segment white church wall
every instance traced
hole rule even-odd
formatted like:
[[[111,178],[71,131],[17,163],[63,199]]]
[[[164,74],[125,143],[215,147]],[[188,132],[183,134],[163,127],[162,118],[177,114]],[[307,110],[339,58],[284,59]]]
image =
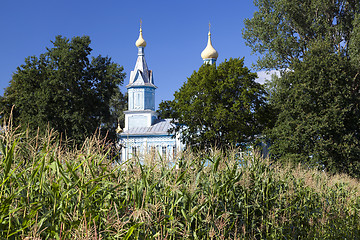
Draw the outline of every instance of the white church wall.
[[[145,155],[154,154],[154,153],[158,156],[169,159],[173,159],[176,155],[176,154],[180,152],[182,148],[178,144],[176,140],[170,136],[156,136],[158,137],[150,136],[152,137],[146,136],[141,137],[132,137],[127,139],[123,138],[121,139],[122,149],[122,154],[121,158],[123,162],[130,158],[135,157],[143,158]]]

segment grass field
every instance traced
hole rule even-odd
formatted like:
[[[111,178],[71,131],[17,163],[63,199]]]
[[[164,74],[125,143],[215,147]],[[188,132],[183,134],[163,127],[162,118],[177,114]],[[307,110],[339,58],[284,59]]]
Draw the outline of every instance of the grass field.
[[[26,133],[19,132],[8,123],[0,134],[0,239],[257,239],[360,239],[360,226],[359,211],[360,207],[359,182],[344,175],[330,176],[323,172],[298,166],[281,166],[256,156],[240,157],[236,149],[223,152],[214,150],[208,153],[185,152],[178,156],[178,161],[171,163],[157,156],[145,156],[141,165],[136,158],[120,164],[116,162],[110,152],[111,146],[96,135],[86,141],[80,149],[74,150],[55,133],[50,131],[44,136],[29,137]]]

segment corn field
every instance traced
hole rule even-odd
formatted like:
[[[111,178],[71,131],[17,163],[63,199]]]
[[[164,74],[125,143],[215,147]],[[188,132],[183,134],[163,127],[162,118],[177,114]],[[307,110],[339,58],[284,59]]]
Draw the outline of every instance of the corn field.
[[[81,148],[73,148],[57,134],[49,130],[45,136],[30,137],[28,133],[19,132],[8,123],[4,124],[0,136],[0,239],[180,239],[360,239],[360,226],[359,211],[360,207],[359,182],[346,176],[330,176],[323,172],[301,166],[281,166],[256,156],[241,156],[236,149],[223,152],[215,150],[207,153],[184,152],[172,163],[157,156],[146,156],[142,160],[135,158],[123,163],[116,162],[111,153],[111,146],[97,135],[85,141]]]

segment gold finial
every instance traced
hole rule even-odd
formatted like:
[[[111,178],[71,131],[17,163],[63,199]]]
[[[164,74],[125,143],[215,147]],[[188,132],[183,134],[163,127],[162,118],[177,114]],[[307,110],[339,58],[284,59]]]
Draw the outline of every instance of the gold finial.
[[[146,42],[143,38],[142,33],[142,21],[140,18],[140,30],[139,37],[136,42],[135,45],[138,47],[144,47],[146,46]]]
[[[211,24],[209,20],[209,34],[211,31]]]

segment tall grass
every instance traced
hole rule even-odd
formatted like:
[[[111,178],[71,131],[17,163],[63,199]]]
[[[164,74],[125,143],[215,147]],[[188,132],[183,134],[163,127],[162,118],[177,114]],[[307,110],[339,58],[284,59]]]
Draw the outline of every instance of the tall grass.
[[[279,166],[257,156],[241,156],[236,149],[223,152],[214,150],[210,153],[200,153],[186,152],[180,155],[174,164],[157,156],[145,156],[145,160],[135,158],[123,163],[116,163],[110,156],[110,145],[97,135],[85,141],[81,149],[68,148],[66,143],[54,132],[50,131],[44,136],[33,137],[13,129],[10,122],[5,124],[0,136],[0,239],[212,239],[356,239],[360,239],[359,207],[360,209],[359,182],[346,176],[330,176],[325,173],[299,166]]]

